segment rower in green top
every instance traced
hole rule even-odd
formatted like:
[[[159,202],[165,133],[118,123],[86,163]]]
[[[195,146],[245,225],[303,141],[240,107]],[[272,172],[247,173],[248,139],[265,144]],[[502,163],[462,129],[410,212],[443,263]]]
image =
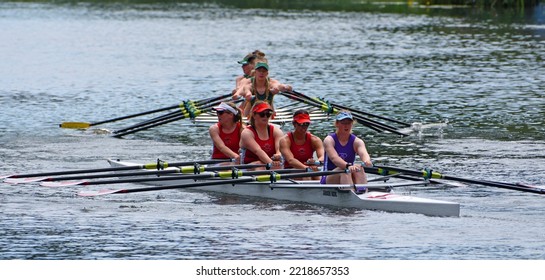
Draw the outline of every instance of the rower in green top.
[[[249,115],[250,109],[255,103],[258,100],[264,101],[270,104],[274,111],[273,99],[275,94],[282,91],[291,91],[292,87],[289,85],[283,84],[276,80],[269,77],[269,66],[266,58],[261,59],[256,61],[254,69],[254,76],[249,79],[244,79],[239,87],[233,96],[233,99],[244,98],[247,102],[243,112],[245,116]]]
[[[247,54],[242,60],[236,62],[239,64],[241,64],[241,68],[243,72],[243,75],[237,76],[236,79],[236,83],[235,87],[232,91],[232,94],[235,94],[237,90],[241,85],[242,84],[241,82],[252,77],[253,77],[256,59],[262,59],[265,57],[265,53],[259,50],[256,50],[252,52]]]

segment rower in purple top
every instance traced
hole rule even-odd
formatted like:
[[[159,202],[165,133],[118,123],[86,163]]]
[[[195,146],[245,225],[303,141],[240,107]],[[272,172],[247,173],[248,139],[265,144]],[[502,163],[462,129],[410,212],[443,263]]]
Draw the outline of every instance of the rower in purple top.
[[[324,166],[323,171],[348,169],[349,173],[336,174],[332,175],[324,176],[320,179],[322,184],[348,184],[350,185],[367,183],[367,178],[362,165],[353,165],[357,154],[366,166],[372,166],[371,159],[368,153],[363,140],[357,137],[352,133],[352,129],[354,121],[350,112],[346,111],[342,111],[335,117],[335,122],[336,132],[329,135],[324,139],[324,147],[325,153]]]

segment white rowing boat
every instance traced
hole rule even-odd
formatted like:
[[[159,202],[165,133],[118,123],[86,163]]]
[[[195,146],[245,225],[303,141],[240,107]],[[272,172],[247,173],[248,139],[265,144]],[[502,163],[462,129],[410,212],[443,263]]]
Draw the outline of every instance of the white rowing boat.
[[[460,213],[460,205],[457,203],[432,199],[397,194],[390,190],[396,187],[421,185],[425,182],[404,181],[389,183],[371,183],[359,186],[371,189],[384,189],[384,191],[370,191],[358,194],[342,185],[322,185],[314,181],[302,181],[280,180],[274,183],[266,182],[252,182],[232,184],[227,179],[206,179],[202,182],[214,182],[216,185],[208,185],[204,184],[195,189],[197,190],[263,198],[324,205],[343,208],[355,208],[390,212],[413,213],[435,216],[453,216],[458,217]],[[173,185],[190,183],[195,181],[182,178],[185,175],[164,175],[167,176],[178,176],[180,179],[165,181],[151,181],[152,185]],[[116,160],[107,160],[112,167],[132,166],[141,164]],[[225,184],[217,184],[219,180],[224,180]]]

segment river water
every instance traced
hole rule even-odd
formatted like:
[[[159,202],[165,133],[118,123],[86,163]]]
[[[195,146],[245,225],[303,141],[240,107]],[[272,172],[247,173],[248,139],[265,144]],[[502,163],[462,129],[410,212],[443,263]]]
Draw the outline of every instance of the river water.
[[[98,121],[177,104],[184,100],[197,100],[230,92],[241,67],[235,62],[254,49],[263,50],[269,59],[271,76],[292,85],[297,91],[402,121],[428,123],[449,122],[446,127],[428,129],[404,138],[358,126],[354,132],[365,139],[374,162],[414,169],[429,167],[445,174],[487,180],[545,185],[545,29],[543,6],[521,18],[506,20],[502,17],[460,16],[460,11],[424,14],[304,10],[248,9],[210,4],[167,4],[1,3],[0,11],[0,174],[7,174],[107,167],[106,158],[118,158],[145,163],[161,159],[172,162],[208,158],[211,145],[204,125],[184,120],[116,139],[94,128],[86,131],[61,129],[57,125],[66,121]],[[34,184],[14,185],[0,184],[0,259],[107,259],[229,259],[470,260],[521,260],[545,258],[544,196],[477,185],[453,188],[410,192],[414,195],[461,203],[461,218],[444,218],[344,209],[177,190],[101,197],[92,199],[75,196],[84,187],[46,188]],[[332,130],[331,121],[313,124],[311,130],[322,137]],[[128,120],[99,126],[112,131],[132,123]]]

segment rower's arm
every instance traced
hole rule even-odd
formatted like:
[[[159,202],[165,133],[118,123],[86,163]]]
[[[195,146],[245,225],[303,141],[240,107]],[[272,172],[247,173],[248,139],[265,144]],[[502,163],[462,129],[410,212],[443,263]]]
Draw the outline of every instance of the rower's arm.
[[[291,142],[288,136],[286,134],[280,141],[280,151],[285,160],[291,167],[299,169],[304,169],[308,167],[295,158],[292,152],[291,151]]]
[[[233,159],[237,159],[237,161],[240,157],[238,153],[232,150],[226,146],[224,142],[221,138],[219,134],[219,127],[215,124],[209,128],[209,133],[211,138],[213,142],[213,145],[226,156]]]
[[[334,147],[335,143],[335,142],[331,136],[327,136],[324,140],[324,149],[326,154],[327,152],[329,160],[331,160],[338,168],[345,169],[347,164],[347,162],[342,159],[338,154]]]
[[[318,161],[323,162],[324,160],[324,148],[323,143],[320,138],[314,135],[312,135],[311,138],[311,142],[313,149],[316,153],[317,159]]]
[[[259,159],[262,163],[272,163],[272,159],[266,154],[255,140],[253,132],[247,129],[246,129],[242,132],[241,137],[241,143],[240,147],[245,148],[255,154]]]
[[[356,152],[360,158],[366,166],[372,166],[370,155],[369,155],[364,142],[362,139],[358,138],[357,138],[354,143],[354,148]]]

